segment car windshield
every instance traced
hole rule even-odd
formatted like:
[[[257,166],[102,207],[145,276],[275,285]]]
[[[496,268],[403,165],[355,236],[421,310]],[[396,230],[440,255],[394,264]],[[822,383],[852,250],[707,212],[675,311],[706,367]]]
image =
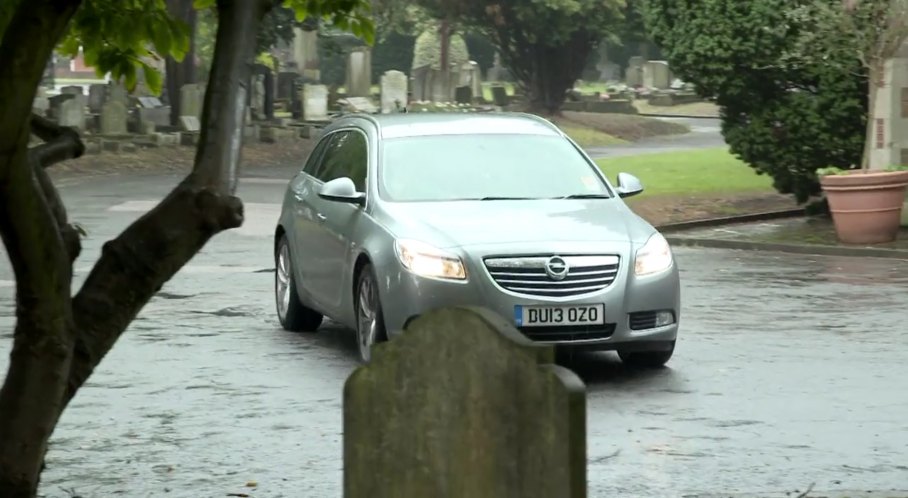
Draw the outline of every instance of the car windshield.
[[[401,202],[424,201],[536,199],[543,198],[594,197],[610,197],[608,188],[587,161],[568,140],[558,136],[530,135],[477,135],[466,134],[411,137],[388,139],[383,142],[380,182],[381,195],[387,200]]]

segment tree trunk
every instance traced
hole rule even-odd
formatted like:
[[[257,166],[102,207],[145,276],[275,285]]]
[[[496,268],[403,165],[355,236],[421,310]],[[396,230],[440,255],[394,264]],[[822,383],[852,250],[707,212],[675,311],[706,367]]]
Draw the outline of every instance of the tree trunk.
[[[169,103],[171,107],[170,114],[170,121],[172,126],[178,126],[181,114],[180,89],[187,84],[195,83],[197,78],[195,59],[196,11],[193,7],[193,0],[167,0],[167,6],[171,16],[188,24],[190,28],[190,43],[188,52],[182,61],[177,61],[171,57],[167,57],[165,61],[165,80]]]
[[[16,312],[17,322],[8,373],[0,392],[0,496],[7,498],[34,497],[48,440],[58,420],[73,341],[69,308],[70,298],[71,265],[67,259],[62,232],[57,225],[47,195],[41,191],[29,159],[29,121],[33,101],[53,48],[79,5],[79,1],[34,0],[21,3],[13,14],[0,42],[0,136],[0,232],[15,274],[17,295]]]
[[[548,116],[556,116],[560,114],[568,92],[573,87],[576,80],[581,76],[585,63],[595,44],[591,42],[575,39],[563,46],[555,47],[537,45],[532,52],[530,76],[530,80],[525,83],[529,93],[530,111]]]
[[[70,299],[71,263],[79,251],[58,196],[43,167],[85,151],[75,132],[31,116],[31,106],[46,60],[80,2],[76,0],[30,0],[18,8],[0,46],[0,164],[0,231],[16,276],[17,320],[9,370],[0,393],[0,498],[32,498],[36,493],[47,444],[60,414],[125,329],[155,293],[218,232],[242,225],[243,204],[234,197],[250,71],[253,63],[256,35],[262,17],[274,0],[218,0],[219,20],[213,65],[204,103],[201,137],[192,172],[161,203],[103,246],[102,254],[77,295]],[[48,143],[29,150],[29,129]]]

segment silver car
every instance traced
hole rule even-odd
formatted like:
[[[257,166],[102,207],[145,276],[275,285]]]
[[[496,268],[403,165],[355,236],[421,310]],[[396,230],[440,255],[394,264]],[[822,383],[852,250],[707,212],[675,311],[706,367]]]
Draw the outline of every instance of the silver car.
[[[662,367],[673,355],[680,318],[679,272],[670,246],[656,229],[631,211],[621,199],[643,191],[638,178],[620,172],[614,187],[589,157],[553,124],[537,116],[509,113],[402,113],[377,116],[355,114],[342,117],[328,126],[300,172],[288,184],[274,238],[276,311],[283,328],[294,331],[315,331],[326,316],[356,331],[361,359],[369,362],[372,344],[395,337],[412,319],[434,308],[456,305],[481,305],[502,315],[529,339],[571,349],[616,350],[624,363],[645,367]]]

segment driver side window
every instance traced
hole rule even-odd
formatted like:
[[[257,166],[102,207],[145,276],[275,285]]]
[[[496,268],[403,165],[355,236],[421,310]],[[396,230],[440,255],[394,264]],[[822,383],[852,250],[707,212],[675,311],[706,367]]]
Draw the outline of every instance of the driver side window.
[[[333,137],[327,137],[319,141],[309,156],[303,168],[303,172],[311,176],[315,177],[315,173],[321,163],[321,159],[328,144]]]

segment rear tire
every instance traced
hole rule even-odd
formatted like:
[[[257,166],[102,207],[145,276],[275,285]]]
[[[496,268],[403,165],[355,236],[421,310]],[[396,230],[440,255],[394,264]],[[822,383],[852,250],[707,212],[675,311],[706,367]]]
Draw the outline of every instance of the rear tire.
[[[323,315],[303,305],[297,292],[289,246],[285,235],[281,235],[275,255],[276,270],[275,275],[275,298],[278,317],[281,324],[285,330],[297,332],[315,332],[323,321]]]
[[[618,354],[622,362],[626,365],[633,368],[654,369],[664,368],[673,355],[675,345],[673,343],[671,349],[660,351],[644,351],[630,352],[618,350]]]

